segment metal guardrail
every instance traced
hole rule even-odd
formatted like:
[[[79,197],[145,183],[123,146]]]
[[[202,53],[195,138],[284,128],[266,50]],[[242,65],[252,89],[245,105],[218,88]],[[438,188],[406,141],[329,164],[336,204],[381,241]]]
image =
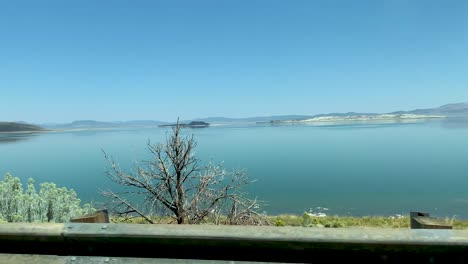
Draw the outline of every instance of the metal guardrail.
[[[9,256],[20,254],[50,256],[68,256],[67,261],[72,261],[69,257],[75,257],[75,261],[87,257],[103,257],[109,264],[122,258],[207,260],[308,263],[323,259],[329,262],[339,261],[378,262],[392,263],[404,261],[415,263],[432,263],[436,262],[453,263],[468,262],[468,230],[440,229],[402,229],[380,228],[323,228],[252,226],[179,225],[109,224],[74,223],[60,224],[43,224],[9,223],[0,225],[0,252]]]
[[[64,256],[42,255],[31,255],[9,254],[0,254],[0,263],[5,264],[184,264],[188,263],[193,264],[259,264],[259,262],[222,261],[214,260],[200,260],[168,259],[139,258],[107,257],[74,256]]]

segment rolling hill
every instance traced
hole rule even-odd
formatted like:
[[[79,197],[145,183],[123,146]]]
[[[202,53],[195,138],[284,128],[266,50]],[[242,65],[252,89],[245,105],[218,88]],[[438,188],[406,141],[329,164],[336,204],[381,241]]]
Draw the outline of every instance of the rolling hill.
[[[41,127],[34,125],[24,123],[10,122],[0,122],[0,132],[30,132],[43,131],[45,130]]]

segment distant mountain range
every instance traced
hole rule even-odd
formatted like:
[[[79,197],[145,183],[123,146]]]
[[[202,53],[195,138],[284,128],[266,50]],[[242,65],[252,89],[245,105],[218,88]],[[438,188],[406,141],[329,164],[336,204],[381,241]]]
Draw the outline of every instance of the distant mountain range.
[[[468,102],[464,103],[448,104],[435,108],[425,109],[418,109],[410,111],[401,111],[393,112],[390,114],[407,114],[428,115],[441,115],[449,117],[457,117],[468,116]]]
[[[316,118],[320,117],[335,116],[375,116],[385,114],[389,114],[400,115],[404,114],[441,116],[452,117],[457,117],[468,116],[468,103],[463,103],[449,104],[434,108],[424,109],[419,109],[408,111],[397,111],[389,113],[360,113],[356,112],[336,113],[332,113],[312,115],[292,115],[270,116],[260,117],[238,118],[213,117],[205,118],[195,119],[193,120],[208,122],[221,122],[225,123],[234,122],[268,122],[274,120],[278,121],[293,120],[302,120]]]
[[[194,121],[213,122],[222,123],[243,122],[258,122],[274,120],[279,120],[300,119],[305,119],[311,117],[307,115],[282,115],[280,116],[267,116],[259,117],[237,118],[215,117],[202,118],[194,119]]]
[[[125,121],[107,122],[91,120],[77,120],[79,121],[74,121],[70,123],[60,124],[39,124],[40,126],[48,128],[63,129],[72,129],[85,128],[100,128],[121,127],[148,127],[161,125],[168,124],[168,122],[151,120],[137,120]]]
[[[331,116],[335,117],[374,116],[385,114],[398,115],[425,115],[453,117],[468,117],[468,102],[462,103],[449,104],[434,108],[424,109],[419,109],[408,111],[397,111],[389,113],[358,113],[354,112],[340,113],[333,113],[313,115],[291,115],[267,116],[240,118],[212,117],[181,121],[179,123],[187,123],[193,121],[201,121],[209,123],[248,123],[277,121],[296,120],[303,120]],[[174,124],[171,122],[152,120],[134,120],[128,121],[106,122],[91,120],[78,120],[70,123],[60,124],[42,124],[30,125],[23,122],[0,122],[0,132],[25,131],[37,131],[43,128],[52,129],[75,129],[98,128],[138,127],[156,127],[162,125]]]

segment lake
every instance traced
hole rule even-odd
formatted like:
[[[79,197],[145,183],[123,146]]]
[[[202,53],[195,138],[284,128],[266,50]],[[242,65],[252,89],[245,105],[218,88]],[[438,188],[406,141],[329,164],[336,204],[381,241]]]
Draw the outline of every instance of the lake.
[[[268,214],[292,213],[301,214],[306,211],[323,212],[329,215],[374,216],[408,215],[410,211],[423,211],[437,217],[468,218],[468,120],[463,117],[410,123],[365,123],[298,125],[276,125],[236,124],[214,126],[197,129],[186,129],[184,133],[193,134],[198,143],[195,154],[203,161],[223,162],[225,168],[243,168],[254,182],[246,188],[251,197],[256,197],[266,204],[263,209]],[[32,177],[36,182],[53,181],[59,185],[76,190],[80,198],[85,202],[102,200],[99,194],[100,189],[116,188],[105,175],[106,163],[102,150],[112,155],[123,168],[128,168],[133,163],[150,157],[146,147],[148,139],[153,143],[163,142],[170,128],[138,128],[52,132],[36,134],[0,134],[0,175],[9,172],[22,179],[24,185],[27,178]]]

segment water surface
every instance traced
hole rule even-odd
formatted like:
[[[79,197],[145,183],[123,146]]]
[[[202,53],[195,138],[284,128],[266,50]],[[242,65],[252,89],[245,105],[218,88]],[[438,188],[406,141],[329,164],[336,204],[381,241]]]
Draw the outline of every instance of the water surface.
[[[468,121],[464,119],[445,119],[411,123],[400,123],[292,125],[266,125],[244,124],[216,126],[200,129],[187,129],[186,133],[193,133],[198,143],[196,154],[204,161],[224,162],[226,168],[244,168],[251,179],[258,180],[247,188],[251,196],[267,202],[264,209],[268,214],[291,213],[300,214],[313,208],[320,207],[328,208],[327,215],[384,215],[407,214],[411,211],[424,211],[439,217],[449,217],[468,218]],[[31,135],[0,134],[0,175],[9,172],[25,180],[32,176],[37,182],[52,181],[59,185],[75,189],[84,201],[98,201],[102,199],[98,194],[100,189],[115,188],[105,175],[106,165],[102,150],[110,154],[126,169],[133,163],[150,157],[145,145],[148,140],[155,143],[162,142],[170,128],[140,128],[133,129],[54,132]]]

